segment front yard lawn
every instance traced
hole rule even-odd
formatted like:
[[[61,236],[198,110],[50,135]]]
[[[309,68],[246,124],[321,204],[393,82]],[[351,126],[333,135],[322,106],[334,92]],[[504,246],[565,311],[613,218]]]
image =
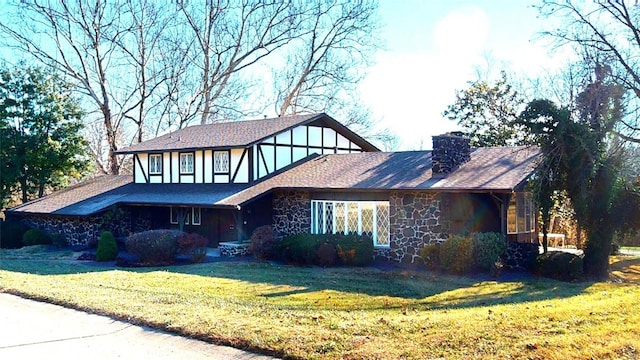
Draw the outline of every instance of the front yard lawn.
[[[482,277],[457,277],[427,272],[393,271],[370,268],[303,268],[260,262],[222,262],[148,269],[114,269],[64,260],[24,260],[0,256],[0,290],[102,314],[213,342],[289,358],[355,359],[496,358],[566,359],[571,358],[640,358],[640,321],[638,276],[627,274],[626,269],[639,270],[640,258],[620,257],[615,281],[604,283],[566,283],[506,273],[498,282]]]

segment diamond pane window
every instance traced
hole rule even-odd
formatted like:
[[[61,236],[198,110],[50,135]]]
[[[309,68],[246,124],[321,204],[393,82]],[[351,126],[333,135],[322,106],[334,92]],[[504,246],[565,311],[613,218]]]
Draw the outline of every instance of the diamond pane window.
[[[215,151],[214,154],[214,172],[217,173],[228,173],[229,171],[229,152],[227,151]]]
[[[149,173],[152,174],[161,174],[162,172],[162,155],[160,154],[153,154],[149,156]]]
[[[180,173],[183,174],[191,174],[195,171],[193,170],[194,162],[194,154],[192,153],[182,153],[184,154],[180,154]]]
[[[365,234],[369,235],[373,238],[374,246],[383,247],[389,247],[389,203],[384,201],[340,201],[312,200],[311,205],[311,232],[315,234],[332,233],[344,233],[355,232],[359,234]]]

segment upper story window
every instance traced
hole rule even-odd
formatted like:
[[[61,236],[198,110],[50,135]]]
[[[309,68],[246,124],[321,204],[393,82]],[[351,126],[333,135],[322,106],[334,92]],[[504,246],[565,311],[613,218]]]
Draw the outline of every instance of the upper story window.
[[[535,231],[535,219],[536,213],[532,197],[530,193],[520,192],[512,195],[509,204],[507,218],[507,233],[511,234],[524,233],[530,233]]]
[[[161,174],[162,172],[162,154],[151,154],[149,157],[149,173],[153,175],[154,174]]]
[[[227,151],[215,151],[214,154],[214,172],[217,173],[228,173],[229,171],[229,152]]]
[[[194,153],[181,153],[180,156],[180,174],[193,174],[194,170]]]

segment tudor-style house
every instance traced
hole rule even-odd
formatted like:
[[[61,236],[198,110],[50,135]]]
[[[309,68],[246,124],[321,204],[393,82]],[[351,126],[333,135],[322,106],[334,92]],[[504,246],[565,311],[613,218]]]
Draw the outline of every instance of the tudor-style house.
[[[11,216],[20,217],[31,226],[65,234],[70,245],[82,245],[97,237],[99,229],[107,227],[120,236],[148,229],[177,227],[206,236],[213,248],[222,242],[247,239],[257,226],[270,224],[283,235],[302,233],[356,232],[371,234],[377,255],[398,262],[410,263],[418,261],[420,249],[430,242],[446,239],[451,234],[481,231],[503,232],[513,245],[524,244],[537,252],[537,236],[535,210],[525,185],[540,155],[538,149],[531,147],[501,147],[472,149],[467,138],[458,133],[433,137],[433,151],[381,152],[373,145],[326,114],[313,114],[277,118],[191,126],[123,149],[118,153],[134,158],[132,175],[98,177],[9,210]]]

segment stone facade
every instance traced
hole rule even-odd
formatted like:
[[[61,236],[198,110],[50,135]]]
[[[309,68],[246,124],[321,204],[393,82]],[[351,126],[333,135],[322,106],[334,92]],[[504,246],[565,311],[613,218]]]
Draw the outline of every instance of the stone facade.
[[[230,257],[246,256],[250,254],[249,249],[250,243],[246,242],[221,242],[218,246],[221,256]]]
[[[63,234],[68,245],[75,247],[84,247],[96,244],[102,231],[111,231],[116,238],[128,236],[132,232],[139,232],[151,229],[151,219],[143,213],[139,215],[134,216],[129,208],[122,207],[113,209],[94,216],[81,217],[75,216],[39,215],[34,214],[22,217],[23,223],[31,228],[37,228],[52,234]]]
[[[508,247],[507,252],[504,257],[505,267],[512,270],[531,270],[539,253],[539,247],[538,243],[520,243],[512,241],[508,241]]]
[[[309,233],[311,228],[311,208],[310,193],[305,191],[286,191],[274,193],[273,201],[273,226],[275,231],[282,236],[296,235],[302,233]]]
[[[435,193],[417,192],[391,192],[389,199],[390,203],[390,247],[387,258],[392,261],[408,264],[413,264],[421,261],[420,252],[423,247],[429,243],[443,241],[448,235],[448,227],[446,221],[442,220],[441,201]]]

